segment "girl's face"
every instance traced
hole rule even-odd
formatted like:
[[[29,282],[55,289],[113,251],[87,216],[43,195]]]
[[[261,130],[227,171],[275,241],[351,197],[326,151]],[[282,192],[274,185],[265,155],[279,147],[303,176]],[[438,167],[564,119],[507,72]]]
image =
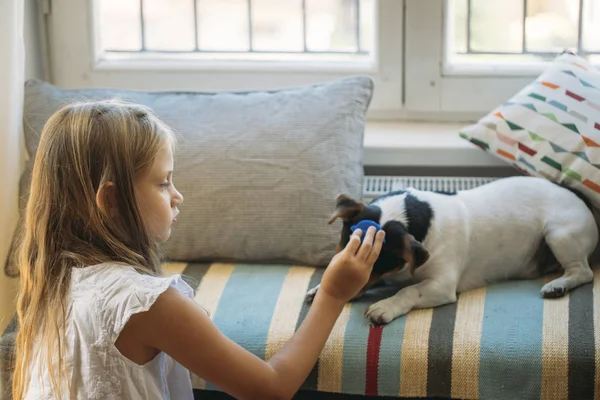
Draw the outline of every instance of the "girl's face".
[[[183,202],[183,196],[176,189],[172,180],[174,162],[173,159],[172,149],[169,143],[165,143],[161,148],[151,166],[140,172],[136,178],[135,187],[136,195],[142,217],[151,239],[159,243],[165,242],[170,237],[171,229],[179,212],[177,206]]]

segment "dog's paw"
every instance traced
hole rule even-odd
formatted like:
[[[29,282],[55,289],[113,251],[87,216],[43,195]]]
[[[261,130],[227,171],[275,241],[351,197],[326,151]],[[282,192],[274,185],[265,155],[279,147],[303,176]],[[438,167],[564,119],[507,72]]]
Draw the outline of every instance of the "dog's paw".
[[[319,285],[316,286],[308,291],[305,296],[305,302],[308,303],[312,303],[315,297],[319,287]]]
[[[543,286],[541,290],[541,294],[543,298],[556,298],[563,297],[567,293],[567,289],[559,283],[552,281]]]
[[[365,312],[365,316],[374,324],[379,325],[388,324],[396,318],[404,314],[401,310],[396,303],[395,299],[385,299],[373,304],[367,308]]]

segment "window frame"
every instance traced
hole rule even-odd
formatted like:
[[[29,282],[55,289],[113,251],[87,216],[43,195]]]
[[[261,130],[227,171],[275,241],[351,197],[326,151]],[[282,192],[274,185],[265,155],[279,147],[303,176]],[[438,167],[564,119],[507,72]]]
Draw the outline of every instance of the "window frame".
[[[52,0],[52,11],[49,16],[47,29],[50,46],[50,66],[52,83],[68,88],[89,87],[107,87],[146,90],[244,91],[288,87],[332,80],[354,75],[370,75],[376,85],[368,116],[369,120],[415,121],[473,121],[513,95],[537,77],[550,62],[544,62],[516,65],[473,66],[448,63],[446,54],[449,35],[445,34],[451,21],[447,20],[453,0],[375,0],[376,29],[373,62],[352,64],[329,62],[295,62],[172,60],[146,60],[142,57],[129,61],[104,60],[94,39],[99,29],[92,12],[97,0]]]

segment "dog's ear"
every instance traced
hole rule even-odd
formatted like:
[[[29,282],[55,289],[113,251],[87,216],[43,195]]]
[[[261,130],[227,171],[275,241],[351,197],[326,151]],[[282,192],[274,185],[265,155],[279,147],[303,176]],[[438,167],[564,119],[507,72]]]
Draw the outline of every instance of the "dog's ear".
[[[351,219],[358,214],[364,210],[365,206],[364,204],[353,199],[345,194],[339,194],[336,198],[336,208],[329,220],[328,223],[331,224],[339,217],[346,221]]]
[[[404,247],[403,258],[408,265],[411,273],[418,267],[424,264],[428,260],[430,255],[426,248],[411,235],[407,234],[404,237]]]
[[[430,256],[430,255],[426,248],[419,242],[413,239],[411,242],[411,250],[413,255],[414,269],[426,263]]]

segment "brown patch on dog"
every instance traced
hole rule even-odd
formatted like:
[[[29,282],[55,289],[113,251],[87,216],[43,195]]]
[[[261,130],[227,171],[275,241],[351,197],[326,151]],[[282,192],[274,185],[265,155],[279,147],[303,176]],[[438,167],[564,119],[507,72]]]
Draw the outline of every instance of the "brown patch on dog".
[[[364,210],[365,206],[364,204],[353,199],[345,194],[339,194],[336,198],[336,207],[335,211],[329,219],[328,224],[332,224],[338,217],[341,218],[345,221],[349,220],[356,215]]]

